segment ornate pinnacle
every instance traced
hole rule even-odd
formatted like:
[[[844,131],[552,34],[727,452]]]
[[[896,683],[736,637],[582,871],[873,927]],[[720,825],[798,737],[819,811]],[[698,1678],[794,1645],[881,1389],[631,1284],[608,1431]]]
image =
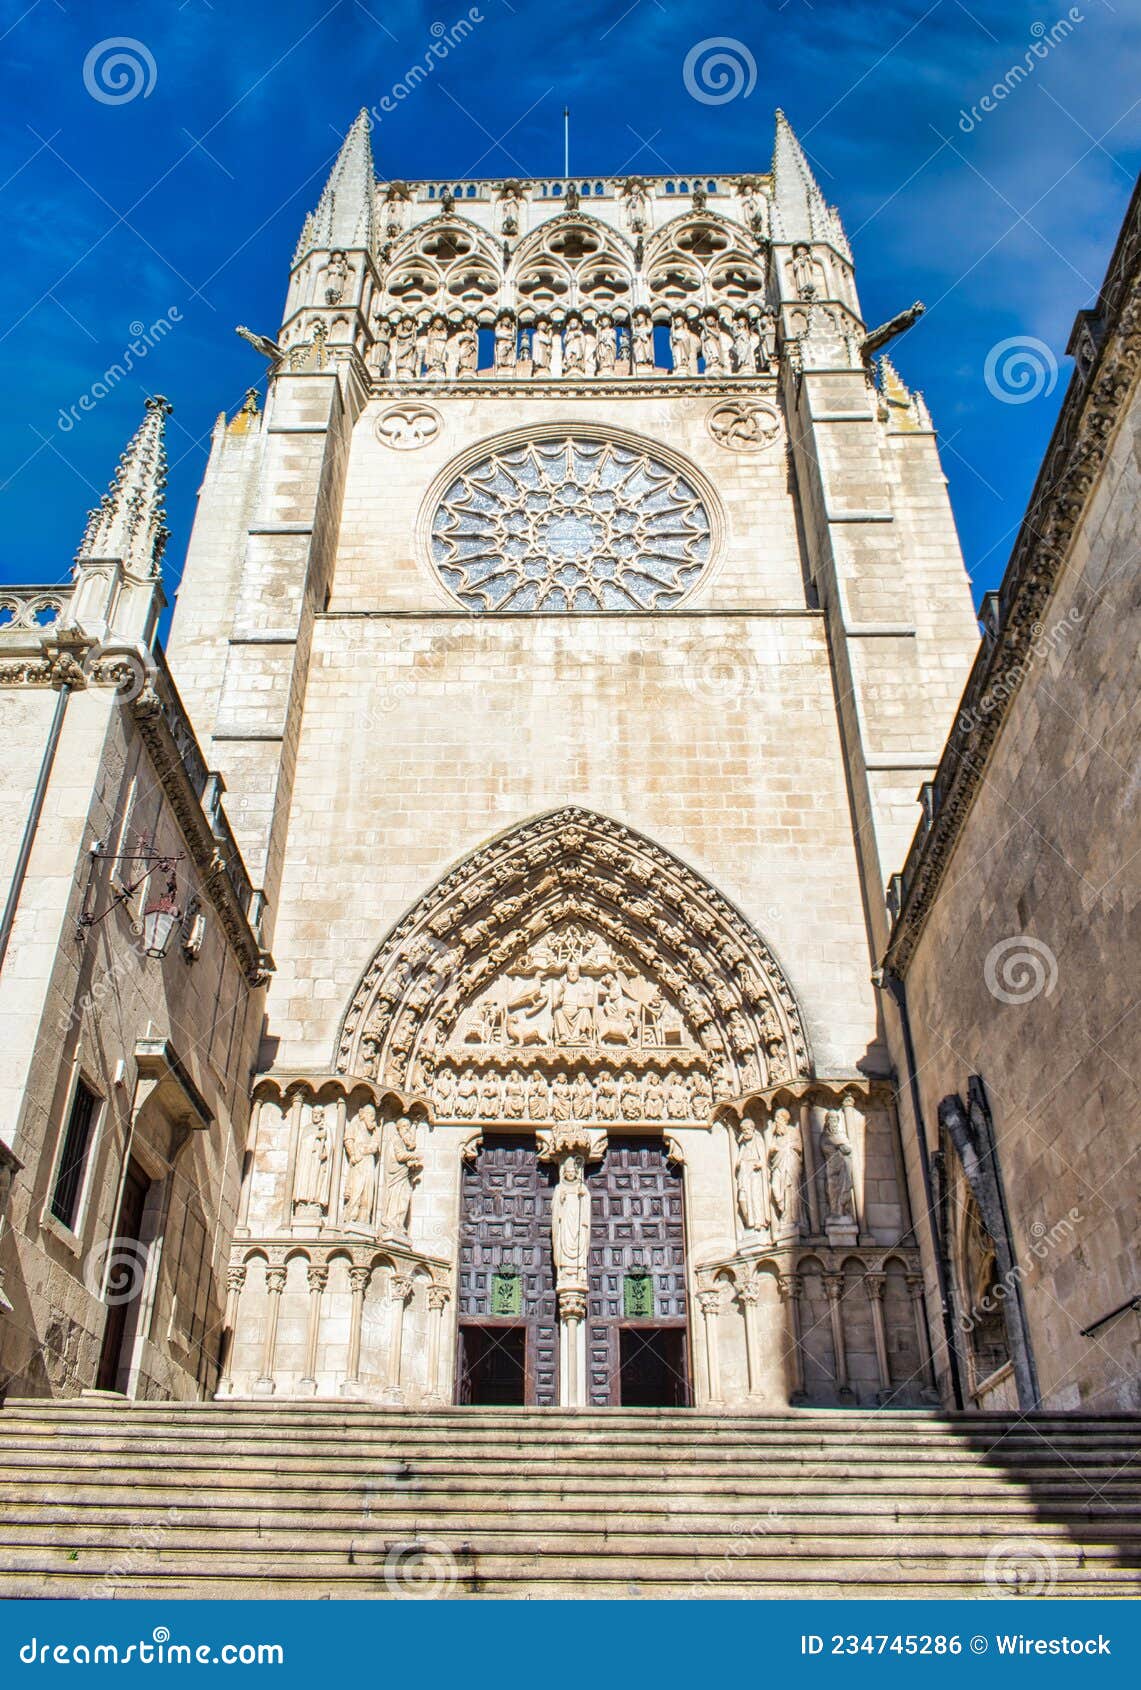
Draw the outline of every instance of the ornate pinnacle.
[[[164,440],[165,419],[174,408],[162,394],[146,398],[144,419],[121,457],[109,489],[97,508],[90,512],[76,560],[77,567],[87,559],[119,558],[128,574],[143,578],[157,576],[168,535],[163,497],[167,481],[167,464]]]

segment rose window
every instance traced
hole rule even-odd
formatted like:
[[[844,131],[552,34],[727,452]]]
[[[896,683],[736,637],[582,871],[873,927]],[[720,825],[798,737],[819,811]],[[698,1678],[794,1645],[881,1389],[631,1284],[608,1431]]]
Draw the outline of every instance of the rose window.
[[[464,470],[446,489],[431,521],[431,557],[447,585],[462,603],[476,610],[587,612],[668,608],[681,600],[705,569],[711,553],[711,519],[699,492],[686,477],[643,450],[604,440],[563,438],[528,442],[493,453]]]

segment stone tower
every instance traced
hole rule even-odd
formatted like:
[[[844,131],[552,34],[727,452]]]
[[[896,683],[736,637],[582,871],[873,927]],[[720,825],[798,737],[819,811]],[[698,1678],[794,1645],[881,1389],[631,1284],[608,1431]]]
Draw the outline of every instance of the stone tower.
[[[885,943],[884,883],[902,859],[978,638],[928,412],[879,350],[910,317],[868,333],[846,236],[781,113],[771,168],[742,176],[474,182],[377,181],[363,112],[301,234],[276,339],[249,336],[271,361],[267,405],[216,429],[168,653],[265,908],[263,934],[275,954],[231,1271],[233,1333],[222,1391],[434,1401],[783,1403],[922,1400],[934,1386],[918,1246],[872,969]]]

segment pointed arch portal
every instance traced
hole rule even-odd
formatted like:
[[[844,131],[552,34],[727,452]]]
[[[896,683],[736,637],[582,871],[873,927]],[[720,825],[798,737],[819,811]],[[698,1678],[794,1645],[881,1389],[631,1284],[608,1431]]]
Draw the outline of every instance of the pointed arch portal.
[[[507,831],[444,876],[388,934],[363,974],[342,1023],[335,1068],[430,1098],[436,1119],[704,1121],[716,1100],[811,1074],[809,1051],[799,1010],[787,979],[765,941],[715,888],[670,853],[632,829],[580,807],[566,807]]]

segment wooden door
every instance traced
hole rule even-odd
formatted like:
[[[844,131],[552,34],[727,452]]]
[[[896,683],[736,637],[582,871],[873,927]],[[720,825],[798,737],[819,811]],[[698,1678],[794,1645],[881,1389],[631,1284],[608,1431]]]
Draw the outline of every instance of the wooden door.
[[[602,1164],[588,1168],[587,1180],[592,1196],[592,1228],[587,1333],[588,1400],[592,1406],[620,1405],[623,1358],[622,1331],[631,1333],[626,1355],[640,1348],[635,1334],[642,1333],[658,1355],[671,1357],[671,1404],[688,1402],[687,1319],[682,1172],[669,1165],[661,1137],[612,1137]],[[654,1333],[678,1334],[668,1340],[656,1341]]]
[[[525,1401],[536,1406],[552,1406],[558,1403],[558,1327],[550,1233],[551,1179],[548,1170],[538,1163],[534,1137],[489,1135],[474,1161],[465,1164],[462,1175],[458,1307],[461,1334],[457,1401],[474,1400],[470,1359],[491,1340],[485,1334],[505,1332],[523,1327],[525,1363]],[[515,1288],[507,1283],[514,1273],[519,1279]],[[502,1313],[506,1303],[516,1312]]]
[[[130,1271],[123,1282],[133,1295],[127,1296],[121,1288],[117,1290],[114,1275],[108,1285],[108,1309],[95,1387],[102,1390],[117,1390],[123,1365],[129,1361],[126,1341],[129,1329],[132,1338],[135,1331],[139,1296],[143,1288],[142,1271]],[[143,1214],[150,1183],[145,1171],[133,1159],[128,1162],[111,1255],[121,1254],[125,1260],[142,1263],[142,1253],[137,1248],[142,1232]]]

